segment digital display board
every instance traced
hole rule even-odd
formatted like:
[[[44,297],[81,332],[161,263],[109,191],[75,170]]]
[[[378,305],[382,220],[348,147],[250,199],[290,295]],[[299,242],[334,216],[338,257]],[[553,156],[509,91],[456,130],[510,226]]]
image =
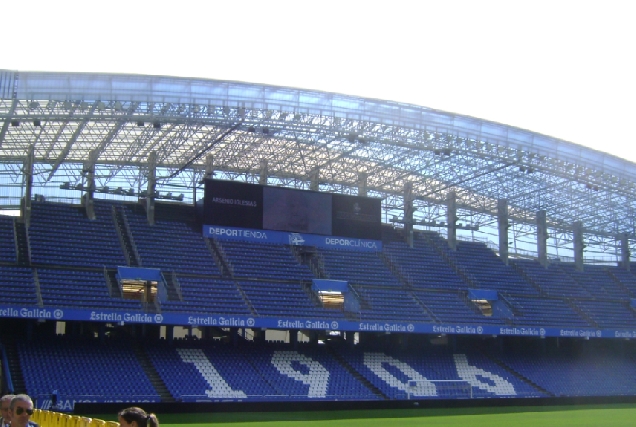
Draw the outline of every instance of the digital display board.
[[[204,217],[207,223],[218,225],[259,229],[263,229],[263,190],[262,186],[232,181],[224,181],[207,179],[205,182],[204,213]]]
[[[336,194],[332,194],[332,235],[381,240],[381,200],[372,198],[352,196]]]
[[[275,187],[263,187],[263,228],[266,229],[316,234],[332,235],[332,219],[331,194]]]
[[[381,199],[317,192],[278,187],[272,187],[233,181],[226,181],[207,179],[205,183],[204,214],[204,223],[214,225],[316,234],[381,240]]]

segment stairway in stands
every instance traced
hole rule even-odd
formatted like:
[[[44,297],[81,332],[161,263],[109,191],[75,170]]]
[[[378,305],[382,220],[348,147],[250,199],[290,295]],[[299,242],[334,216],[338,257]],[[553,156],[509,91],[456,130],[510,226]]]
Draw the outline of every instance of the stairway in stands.
[[[327,346],[328,351],[351,375],[359,381],[366,387],[374,394],[380,398],[384,400],[390,400],[390,398],[386,395],[377,387],[371,383],[371,382],[352,367],[342,355],[335,349],[331,347]]]
[[[30,265],[30,253],[28,241],[27,231],[25,223],[17,220],[14,222],[15,230],[16,243],[17,255],[17,259],[18,265],[22,266],[26,266]]]
[[[141,345],[135,342],[132,347],[144,372],[149,379],[152,385],[159,395],[162,402],[175,402],[175,398],[171,395],[164,382],[155,368],[146,352],[141,347]]]
[[[168,301],[183,301],[183,299],[181,290],[181,286],[176,274],[173,270],[169,272],[162,273],[166,283]]]
[[[5,348],[8,360],[10,374],[14,389],[14,394],[27,393],[25,381],[23,376],[14,336],[8,333],[3,335],[2,343]]]
[[[113,218],[119,238],[129,266],[133,267],[140,266],[139,257],[135,248],[130,229],[126,219],[123,206],[113,206]]]

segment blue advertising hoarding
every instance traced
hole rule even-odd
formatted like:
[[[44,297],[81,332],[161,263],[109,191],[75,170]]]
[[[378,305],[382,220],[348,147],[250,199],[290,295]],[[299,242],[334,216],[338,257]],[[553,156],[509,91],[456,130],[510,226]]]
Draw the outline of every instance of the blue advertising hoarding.
[[[382,242],[378,240],[363,239],[346,237],[318,235],[313,234],[285,232],[268,230],[261,230],[233,227],[210,225],[203,225],[203,236],[210,238],[214,238],[220,240],[230,240],[252,242],[304,246],[311,246],[328,249],[339,249],[360,251],[377,252],[382,250]]]
[[[405,333],[462,335],[481,335],[547,337],[598,338],[636,338],[636,328],[619,330],[615,329],[573,328],[521,326],[464,325],[376,321],[359,321],[305,318],[261,317],[229,316],[213,314],[164,313],[158,314],[135,312],[61,308],[42,308],[7,306],[0,306],[0,317],[53,320],[58,321],[87,321],[123,324],[127,323],[140,324],[173,325],[203,327],[207,326],[239,328],[294,329],[330,330],[362,332]]]

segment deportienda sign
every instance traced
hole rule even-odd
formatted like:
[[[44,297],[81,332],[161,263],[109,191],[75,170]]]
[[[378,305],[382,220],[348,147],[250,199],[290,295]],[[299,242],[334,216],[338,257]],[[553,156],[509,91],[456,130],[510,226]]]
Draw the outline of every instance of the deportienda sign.
[[[252,242],[292,245],[297,245],[312,246],[322,248],[329,248],[376,252],[382,250],[382,242],[377,240],[351,238],[336,236],[325,236],[313,234],[284,232],[268,230],[259,230],[231,227],[224,226],[204,225],[203,230],[204,236],[221,240],[230,240]]]

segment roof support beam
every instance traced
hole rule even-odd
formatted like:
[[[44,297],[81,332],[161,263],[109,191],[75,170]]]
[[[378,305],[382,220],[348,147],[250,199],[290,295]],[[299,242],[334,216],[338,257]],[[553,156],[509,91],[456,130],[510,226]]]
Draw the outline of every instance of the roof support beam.
[[[92,103],[89,112],[78,125],[70,139],[67,142],[65,147],[58,157],[58,158],[52,168],[47,179],[47,182],[50,181],[55,174],[60,165],[65,161],[73,145],[77,140],[78,136],[81,134],[89,119],[93,114],[96,107],[97,103]]]
[[[9,126],[11,122],[11,120],[10,120],[15,112],[16,106],[18,102],[15,98],[12,101],[11,106],[8,113],[8,117],[4,122],[1,130],[0,131],[0,147],[2,147],[2,144],[5,139],[6,134]]]

